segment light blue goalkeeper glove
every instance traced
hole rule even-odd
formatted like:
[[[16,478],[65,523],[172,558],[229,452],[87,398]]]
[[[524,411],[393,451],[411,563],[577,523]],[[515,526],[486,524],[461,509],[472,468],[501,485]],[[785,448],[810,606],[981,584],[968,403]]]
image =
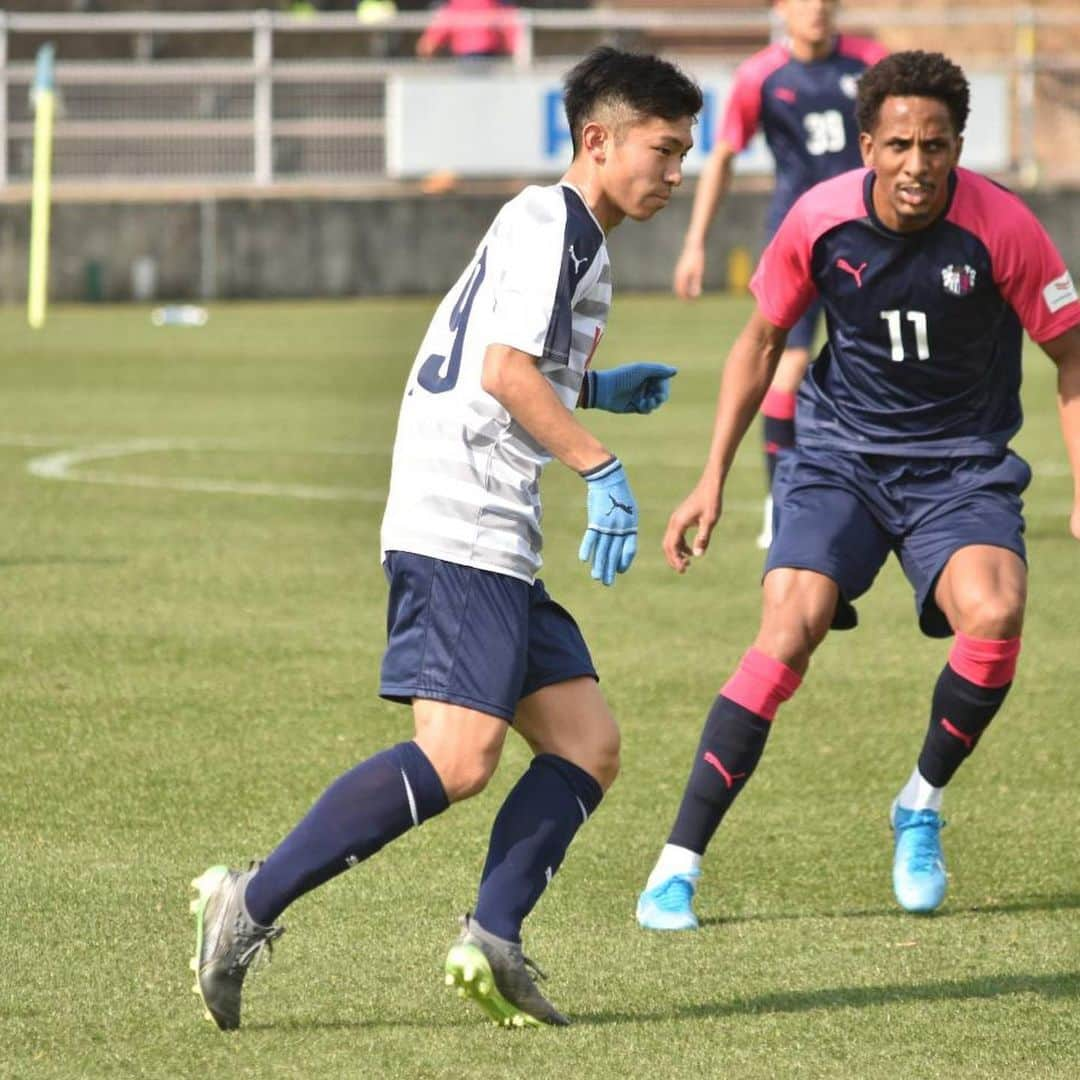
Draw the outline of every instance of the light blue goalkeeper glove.
[[[670,393],[670,380],[678,373],[676,368],[660,363],[638,362],[603,371],[587,371],[585,378],[582,408],[596,408],[617,413],[650,413],[668,400]]]
[[[579,552],[579,558],[584,562],[591,563],[591,577],[610,587],[617,573],[625,573],[633,561],[637,547],[638,508],[620,461],[615,457],[582,475],[587,482],[587,527]]]

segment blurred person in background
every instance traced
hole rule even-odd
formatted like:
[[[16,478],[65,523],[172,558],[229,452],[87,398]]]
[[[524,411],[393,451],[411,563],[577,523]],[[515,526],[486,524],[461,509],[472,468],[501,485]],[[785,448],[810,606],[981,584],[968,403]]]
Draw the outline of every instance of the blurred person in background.
[[[513,55],[517,50],[520,32],[516,19],[516,9],[513,4],[499,0],[449,0],[436,9],[431,23],[417,41],[416,54],[422,58],[431,58],[444,49],[457,58],[505,56]]]
[[[711,223],[730,186],[735,157],[761,129],[775,161],[776,182],[767,217],[766,236],[770,239],[794,201],[814,184],[861,165],[854,104],[857,82],[861,73],[887,53],[876,41],[836,33],[838,0],[777,0],[774,8],[786,31],[785,39],[757,52],[739,67],[713,149],[699,178],[684,244],[674,272],[673,291],[684,300],[700,297],[707,259],[706,246]],[[777,454],[795,443],[795,395],[807,366],[822,307],[815,302],[788,335],[787,347],[762,407],[768,489],[771,493]],[[762,529],[757,541],[759,548],[768,549],[773,529],[772,497],[766,496]]]

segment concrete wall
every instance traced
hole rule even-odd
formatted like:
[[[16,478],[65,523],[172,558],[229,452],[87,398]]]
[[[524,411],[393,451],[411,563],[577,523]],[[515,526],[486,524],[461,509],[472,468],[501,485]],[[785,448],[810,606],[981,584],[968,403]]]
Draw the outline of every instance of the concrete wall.
[[[455,279],[506,196],[451,194],[439,196],[414,195],[380,198],[242,198],[165,202],[59,202],[53,207],[50,292],[55,301],[133,299],[133,271],[139,259],[153,261],[153,299],[316,297],[441,293]],[[609,241],[618,290],[667,290],[691,206],[690,192],[683,192],[649,224],[625,222]],[[742,244],[755,256],[760,251],[766,195],[735,192],[724,208],[716,227],[707,285],[723,285],[728,247]],[[25,301],[29,210],[25,202],[0,203],[0,303]],[[1073,268],[1080,271],[1080,191],[1032,194],[1028,199]]]

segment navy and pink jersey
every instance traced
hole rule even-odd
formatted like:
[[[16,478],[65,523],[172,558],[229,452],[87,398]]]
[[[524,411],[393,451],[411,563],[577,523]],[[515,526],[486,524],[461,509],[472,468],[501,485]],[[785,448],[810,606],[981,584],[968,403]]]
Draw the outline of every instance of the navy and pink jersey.
[[[832,450],[925,457],[1000,455],[1023,421],[1020,401],[1022,328],[1041,344],[1080,324],[1080,300],[1065,264],[1040,223],[1018,197],[984,177],[961,168],[953,171],[946,210],[929,228],[902,234],[885,227],[873,210],[874,171],[860,168],[817,186],[797,201],[761,258],[750,285],[762,315],[776,326],[790,329],[818,294],[826,311],[828,340],[800,388],[797,420],[800,444]]]
[[[794,58],[786,44],[776,43],[753,55],[736,70],[735,81],[717,137],[737,152],[744,149],[760,126],[776,163],[776,183],[768,216],[770,235],[799,196],[815,184],[861,165],[854,101],[858,76],[888,53],[882,45],[869,39],[839,34],[829,55],[821,60],[805,63]]]

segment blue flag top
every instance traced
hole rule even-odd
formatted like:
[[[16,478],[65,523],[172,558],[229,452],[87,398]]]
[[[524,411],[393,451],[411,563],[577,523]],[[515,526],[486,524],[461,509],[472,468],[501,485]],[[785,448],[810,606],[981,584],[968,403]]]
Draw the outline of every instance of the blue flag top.
[[[40,47],[37,53],[34,86],[34,91],[53,91],[55,87],[54,65],[55,49],[53,43],[46,43]]]

